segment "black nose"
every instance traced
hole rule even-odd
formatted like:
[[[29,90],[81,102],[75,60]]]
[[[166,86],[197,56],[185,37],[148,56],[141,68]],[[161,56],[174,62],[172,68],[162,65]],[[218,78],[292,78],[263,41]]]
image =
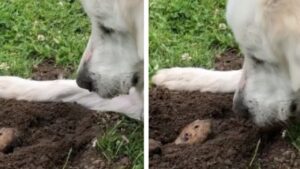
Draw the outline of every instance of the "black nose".
[[[131,81],[133,86],[136,86],[139,82],[140,76],[139,78],[139,73],[135,73],[133,76]]]
[[[93,84],[93,80],[88,76],[80,73],[77,78],[76,81],[78,86],[84,89],[86,89],[90,91],[90,92],[95,91],[95,88]]]
[[[295,101],[293,101],[290,106],[290,112],[293,113],[297,112],[298,108],[297,102]]]

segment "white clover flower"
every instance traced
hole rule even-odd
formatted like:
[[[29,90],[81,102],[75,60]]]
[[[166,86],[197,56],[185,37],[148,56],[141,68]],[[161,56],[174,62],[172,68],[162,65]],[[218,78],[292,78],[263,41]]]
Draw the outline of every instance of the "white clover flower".
[[[219,23],[219,29],[224,30],[228,29],[227,28],[227,25],[225,23],[221,23],[220,25]]]
[[[64,4],[61,0],[58,4],[61,6],[64,6]]]
[[[0,63],[0,70],[6,70],[10,69],[10,66],[6,63]]]
[[[46,39],[44,35],[39,34],[37,37],[38,41],[45,41],[45,39]]]
[[[181,56],[181,60],[184,61],[189,61],[193,58],[188,54],[190,53],[185,53]]]

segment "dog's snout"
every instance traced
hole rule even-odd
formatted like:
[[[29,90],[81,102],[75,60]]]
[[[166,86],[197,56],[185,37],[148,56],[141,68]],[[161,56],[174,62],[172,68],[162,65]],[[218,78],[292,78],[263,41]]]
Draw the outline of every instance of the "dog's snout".
[[[82,73],[79,73],[79,74],[76,80],[78,86],[85,89],[89,90],[90,92],[95,91],[94,85],[93,84],[93,80],[90,78],[91,77],[87,75]]]

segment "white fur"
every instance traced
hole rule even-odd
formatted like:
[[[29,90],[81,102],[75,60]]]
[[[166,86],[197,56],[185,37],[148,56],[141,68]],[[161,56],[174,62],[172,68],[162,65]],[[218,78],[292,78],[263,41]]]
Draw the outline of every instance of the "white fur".
[[[82,0],[82,3],[91,21],[92,30],[89,42],[84,53],[78,70],[79,72],[84,71],[85,75],[90,77],[94,82],[94,87],[99,95],[104,97],[109,96],[114,96],[120,94],[126,94],[132,86],[132,79],[134,75],[138,71],[136,67],[137,64],[143,61],[143,15],[143,0]],[[111,30],[112,32],[108,34],[100,28],[104,27]],[[87,61],[86,57],[87,55],[91,55]]]
[[[157,74],[153,76],[152,81],[155,85],[162,86],[172,90],[200,91],[203,92],[221,92],[223,93],[234,92],[238,85],[241,75],[241,71],[231,71],[227,72],[208,70],[200,68],[181,68],[177,68],[163,69],[157,72]]]
[[[299,61],[300,59],[299,47],[300,37],[300,2],[297,0],[229,0],[227,10],[227,20],[234,33],[236,39],[245,56],[243,76],[245,77],[245,84],[238,88],[236,93],[243,93],[242,97],[236,99],[242,100],[249,110],[257,124],[263,126],[270,123],[278,121],[286,121],[294,112],[290,112],[290,107],[300,89],[299,77],[300,65]],[[262,60],[264,64],[256,64],[252,57]]]
[[[65,102],[76,103],[81,105],[89,109],[99,111],[110,111],[123,113],[129,117],[140,120],[144,119],[142,114],[143,110],[143,104],[139,94],[132,88],[129,95],[121,95],[112,99],[105,99],[98,96],[98,94],[94,93],[78,87],[75,80],[63,80],[41,81],[37,81],[25,79],[19,77],[7,76],[0,76],[0,98],[43,102]]]

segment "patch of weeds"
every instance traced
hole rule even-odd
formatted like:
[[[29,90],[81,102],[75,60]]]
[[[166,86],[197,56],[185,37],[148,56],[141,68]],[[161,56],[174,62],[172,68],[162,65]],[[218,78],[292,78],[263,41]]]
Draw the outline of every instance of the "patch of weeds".
[[[124,117],[123,119],[115,124],[115,126],[110,129],[99,138],[96,144],[96,148],[103,154],[108,161],[113,162],[120,159],[120,158],[127,157],[129,158],[132,165],[132,168],[137,169],[143,168],[143,162],[144,157],[143,148],[143,125],[138,122],[128,119]]]
[[[284,135],[287,135],[287,137],[295,148],[300,152],[300,125],[299,123],[297,124],[291,124],[289,128],[284,133]]]

